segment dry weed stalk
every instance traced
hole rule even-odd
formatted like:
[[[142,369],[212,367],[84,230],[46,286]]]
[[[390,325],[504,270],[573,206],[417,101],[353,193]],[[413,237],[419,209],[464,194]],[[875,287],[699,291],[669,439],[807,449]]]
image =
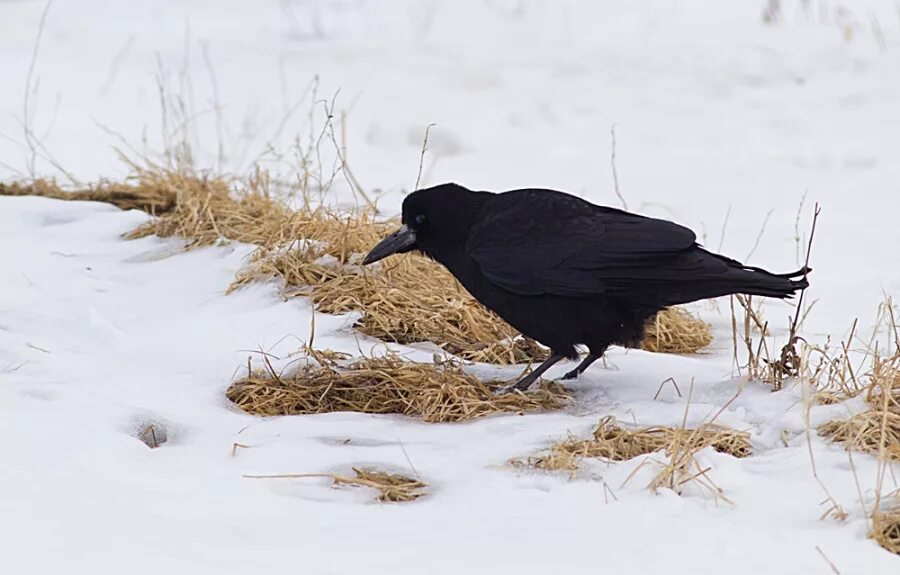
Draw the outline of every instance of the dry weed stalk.
[[[870,353],[867,351],[861,355],[855,367],[853,363],[853,356],[848,343],[853,341],[856,336],[858,320],[854,320],[846,340],[840,342],[840,348],[833,348],[829,337],[822,346],[804,345],[804,365],[806,366],[807,378],[816,391],[815,400],[820,404],[835,404],[858,396],[866,391],[866,379],[860,380],[857,375],[865,375],[865,362],[870,361]],[[818,357],[814,366],[812,360],[813,356]]]
[[[377,501],[388,502],[406,502],[414,500],[426,494],[425,490],[429,485],[421,480],[401,475],[376,470],[353,467],[355,477],[324,473],[312,473],[265,475],[245,475],[246,478],[261,479],[283,479],[316,478],[324,477],[332,479],[335,486],[344,485],[359,486],[372,488],[378,491]]]
[[[406,362],[395,356],[361,359],[342,369],[332,362],[322,361],[320,365],[309,365],[287,376],[279,375],[267,363],[267,371],[252,373],[231,385],[225,395],[243,410],[253,414],[266,416],[323,413],[343,411],[414,416],[433,423],[468,420],[500,412],[521,413],[559,409],[568,403],[569,397],[564,388],[554,383],[544,382],[539,389],[525,393],[495,394],[494,387],[463,371],[457,363],[425,364]]]
[[[774,359],[770,353],[766,339],[769,334],[768,323],[763,319],[760,307],[754,307],[752,296],[737,294],[732,298],[732,323],[735,361],[737,365],[738,339],[742,341],[747,354],[748,379],[762,381],[772,386],[773,391],[781,390],[786,379],[797,378],[802,375],[804,364],[797,346],[803,340],[798,334],[801,325],[812,304],[804,310],[803,306],[806,289],[802,289],[798,298],[793,317],[790,321],[788,339]],[[803,280],[807,279],[812,248],[818,218],[821,212],[820,206],[816,203],[806,250]],[[743,310],[743,333],[738,333],[738,323],[734,314],[733,300],[738,301]],[[754,334],[758,335],[759,339],[758,343],[754,343]]]

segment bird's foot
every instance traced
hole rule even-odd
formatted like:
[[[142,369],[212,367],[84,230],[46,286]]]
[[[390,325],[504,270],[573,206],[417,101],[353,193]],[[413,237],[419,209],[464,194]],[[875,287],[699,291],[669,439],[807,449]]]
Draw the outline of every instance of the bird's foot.
[[[496,390],[496,395],[504,395],[511,392],[516,391],[524,392],[538,379],[540,374],[536,374],[532,372],[514,383],[501,387]]]
[[[504,394],[513,391],[525,391],[548,369],[566,356],[556,353],[554,353],[530,373],[526,375],[513,384],[498,390],[498,394]]]
[[[560,379],[563,380],[573,380],[578,378],[581,373],[580,369],[575,368],[564,374]]]
[[[575,368],[566,373],[560,380],[572,380],[577,378],[594,362],[602,356],[598,354],[589,353],[582,362],[578,364]]]

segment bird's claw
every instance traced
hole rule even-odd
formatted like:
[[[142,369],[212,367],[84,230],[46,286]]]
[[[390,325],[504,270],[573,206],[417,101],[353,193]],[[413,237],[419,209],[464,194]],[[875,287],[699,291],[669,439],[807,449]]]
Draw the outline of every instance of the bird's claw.
[[[509,384],[498,387],[495,391],[495,395],[505,395],[512,392],[525,392],[534,384],[535,380],[527,381],[527,377]]]

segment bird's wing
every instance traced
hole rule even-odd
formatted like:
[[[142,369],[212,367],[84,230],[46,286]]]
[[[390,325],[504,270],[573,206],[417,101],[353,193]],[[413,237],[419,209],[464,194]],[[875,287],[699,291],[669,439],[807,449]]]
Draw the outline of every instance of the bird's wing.
[[[525,295],[551,294],[573,296],[621,293],[638,285],[663,281],[689,271],[693,265],[707,266],[710,262],[695,260],[690,253],[697,237],[691,230],[671,222],[645,217],[615,209],[596,206],[570,195],[546,190],[519,190],[498,195],[469,234],[466,251],[478,264],[489,281],[510,291]]]

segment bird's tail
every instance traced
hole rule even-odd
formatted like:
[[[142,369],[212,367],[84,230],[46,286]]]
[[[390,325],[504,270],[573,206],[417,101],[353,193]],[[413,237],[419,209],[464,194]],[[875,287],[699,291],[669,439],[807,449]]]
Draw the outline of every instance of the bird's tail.
[[[741,268],[735,268],[723,277],[723,288],[728,289],[728,294],[736,293],[769,297],[783,299],[790,299],[799,291],[808,287],[809,283],[807,277],[812,270],[806,266],[796,271],[784,274],[775,274],[760,268],[742,266]]]
[[[810,286],[807,277],[812,269],[805,267],[793,272],[782,274],[775,274],[760,268],[745,266],[739,262],[723,256],[706,252],[707,256],[727,265],[727,270],[692,276],[681,281],[672,282],[667,285],[663,298],[667,305],[676,305],[698,300],[720,297],[735,294],[754,295],[782,299],[790,299],[798,292]]]

